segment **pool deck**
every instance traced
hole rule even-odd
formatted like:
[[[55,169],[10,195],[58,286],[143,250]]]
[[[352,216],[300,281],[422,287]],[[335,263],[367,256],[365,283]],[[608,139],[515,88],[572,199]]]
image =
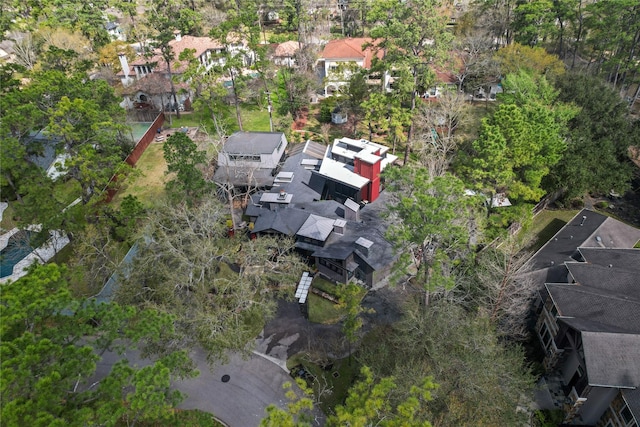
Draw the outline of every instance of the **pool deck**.
[[[26,274],[25,270],[34,263],[46,263],[58,252],[69,243],[69,238],[63,233],[59,231],[52,231],[47,242],[29,254],[15,265],[13,270],[13,274],[0,279],[0,285],[11,281],[15,281]],[[4,249],[7,245],[10,237],[19,231],[19,228],[14,228],[0,237],[0,250]],[[31,226],[30,229],[36,229],[40,226]]]

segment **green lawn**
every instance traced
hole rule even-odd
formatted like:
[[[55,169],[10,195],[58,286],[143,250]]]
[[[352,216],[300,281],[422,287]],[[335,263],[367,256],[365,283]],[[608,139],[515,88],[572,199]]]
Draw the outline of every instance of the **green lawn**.
[[[215,132],[215,126],[209,110],[210,109],[206,108],[198,111],[182,113],[179,120],[175,114],[168,116],[164,126],[170,126],[171,128],[190,127],[200,127],[211,133]],[[269,114],[266,108],[261,110],[254,104],[241,104],[241,115],[244,131],[270,131]],[[232,106],[227,106],[224,110],[218,113],[218,119],[224,126],[229,134],[239,129],[236,118],[235,108]],[[274,121],[277,116],[274,111],[273,115]]]
[[[310,292],[309,293],[308,297],[309,319],[311,322],[325,324],[331,324],[336,323],[344,316],[345,312],[336,304],[331,301]],[[314,288],[332,295],[335,295],[336,285],[328,280],[324,279],[318,275],[313,280],[312,285]]]
[[[165,198],[165,186],[168,178],[165,172],[167,168],[162,148],[164,144],[156,143],[152,143],[142,155],[137,164],[134,173],[123,179],[123,185],[114,198],[113,203],[118,205],[123,198],[128,195],[132,195],[138,198],[141,203],[146,207],[154,207]]]
[[[246,131],[270,131],[269,114],[266,109],[260,110],[256,105],[243,105],[241,109],[241,114],[243,125],[243,129]],[[275,120],[275,113],[273,113],[273,117]]]
[[[14,215],[15,211],[13,206],[17,201],[8,202],[8,207],[4,210],[2,217],[2,221],[0,221],[0,231],[4,232],[13,229],[18,225],[14,219]]]
[[[329,324],[338,323],[345,313],[338,305],[320,296],[313,294],[309,292],[308,299],[309,321],[316,323]]]
[[[532,236],[538,236],[533,238],[533,243],[529,246],[528,250],[534,252],[539,249],[550,239],[570,220],[580,211],[578,210],[542,210],[534,219],[531,228],[527,231]]]

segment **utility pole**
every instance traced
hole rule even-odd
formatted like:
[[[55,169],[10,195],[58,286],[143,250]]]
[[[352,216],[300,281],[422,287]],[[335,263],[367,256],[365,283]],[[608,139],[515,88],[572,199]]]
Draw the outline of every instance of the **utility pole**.
[[[274,131],[272,115],[272,105],[269,91],[265,91],[266,96],[267,94],[267,99],[268,103],[267,107],[269,115],[270,131],[272,132]]]

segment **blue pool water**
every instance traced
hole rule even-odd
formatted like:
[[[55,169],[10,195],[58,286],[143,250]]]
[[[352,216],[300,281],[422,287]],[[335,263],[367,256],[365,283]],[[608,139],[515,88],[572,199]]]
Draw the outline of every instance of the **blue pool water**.
[[[9,238],[7,246],[0,251],[0,279],[12,275],[14,266],[35,249],[31,247],[30,240],[30,232],[28,231],[20,230]]]
[[[136,143],[141,139],[152,124],[154,122],[135,122],[129,124],[134,142]]]

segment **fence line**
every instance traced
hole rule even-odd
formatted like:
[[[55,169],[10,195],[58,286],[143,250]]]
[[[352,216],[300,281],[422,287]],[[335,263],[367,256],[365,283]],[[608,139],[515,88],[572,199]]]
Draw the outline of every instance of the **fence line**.
[[[132,167],[136,167],[135,166],[142,155],[146,150],[154,139],[158,128],[161,128],[165,120],[164,115],[160,113],[137,143],[133,150],[125,160],[126,163]],[[107,185],[105,201],[107,203],[111,202],[118,190],[114,185],[118,180],[118,175],[114,174]]]

